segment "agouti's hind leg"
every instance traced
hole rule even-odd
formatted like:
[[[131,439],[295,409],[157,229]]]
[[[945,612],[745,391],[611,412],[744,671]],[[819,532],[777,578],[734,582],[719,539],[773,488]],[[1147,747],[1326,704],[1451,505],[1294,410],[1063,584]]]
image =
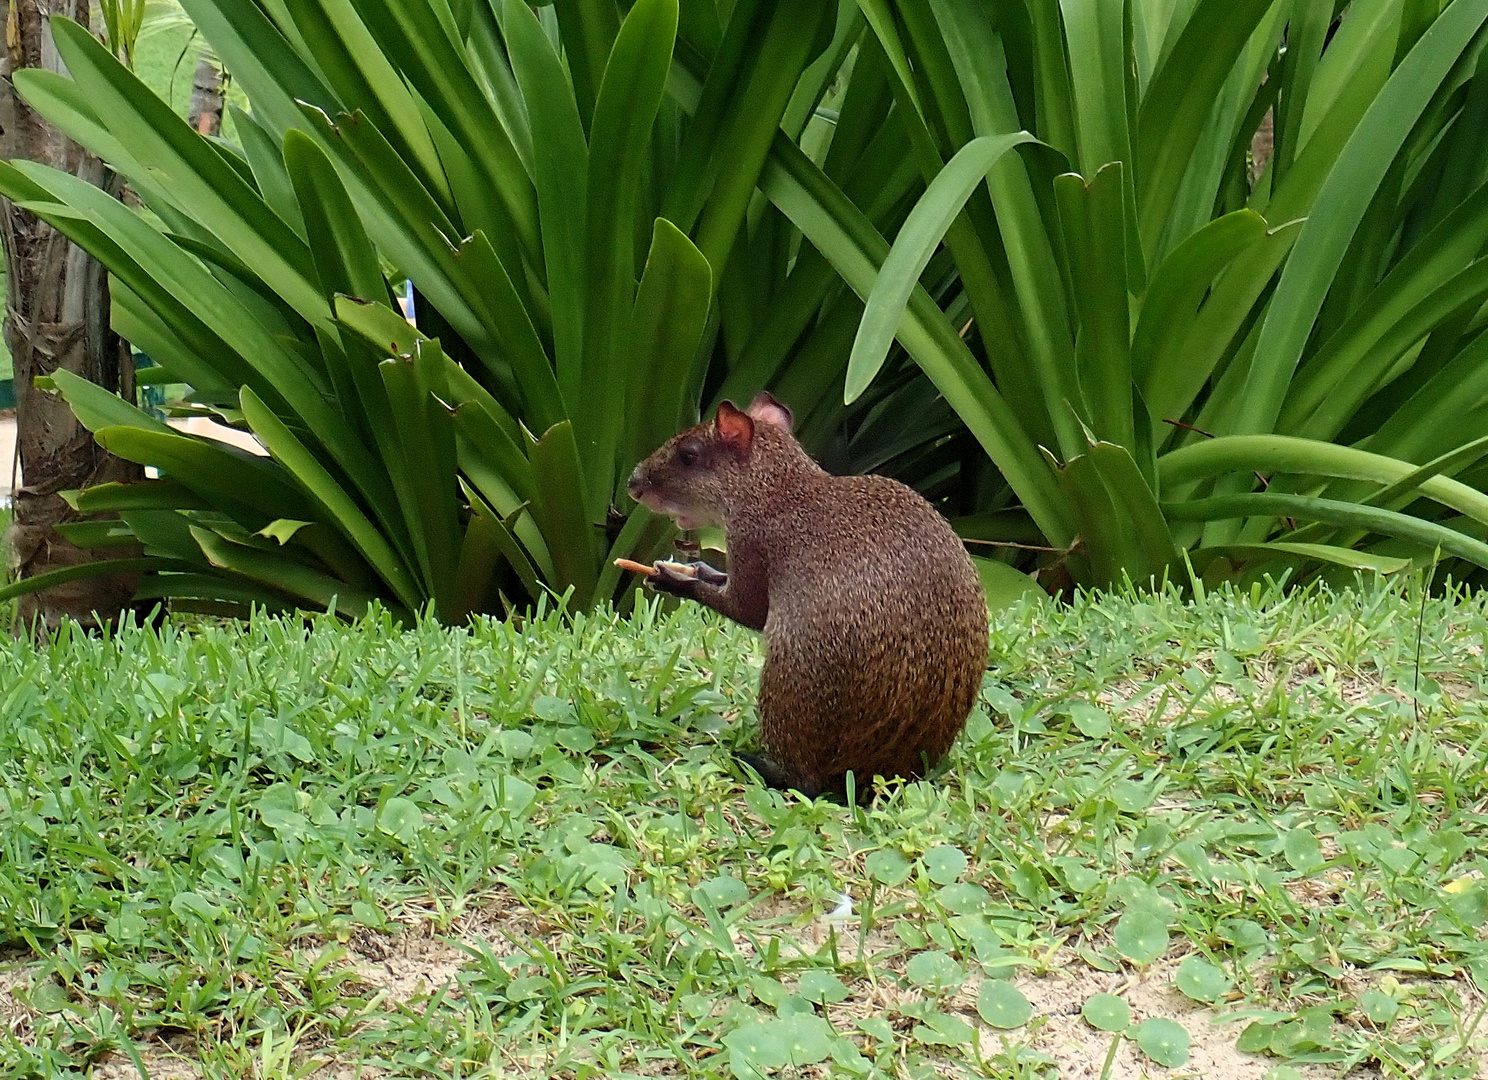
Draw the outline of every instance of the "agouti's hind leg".
[[[798,781],[773,759],[763,754],[737,751],[735,757],[754,771],[767,787],[779,790],[797,790],[808,798],[815,798],[822,794],[822,789],[816,785],[804,784]]]

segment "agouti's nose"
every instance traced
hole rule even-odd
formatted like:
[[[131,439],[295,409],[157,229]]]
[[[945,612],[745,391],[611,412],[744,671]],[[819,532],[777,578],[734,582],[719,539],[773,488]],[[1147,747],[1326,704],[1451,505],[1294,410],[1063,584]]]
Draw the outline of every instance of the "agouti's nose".
[[[627,483],[627,489],[630,496],[638,501],[643,490],[644,490],[645,484],[641,466],[638,465],[633,471]]]

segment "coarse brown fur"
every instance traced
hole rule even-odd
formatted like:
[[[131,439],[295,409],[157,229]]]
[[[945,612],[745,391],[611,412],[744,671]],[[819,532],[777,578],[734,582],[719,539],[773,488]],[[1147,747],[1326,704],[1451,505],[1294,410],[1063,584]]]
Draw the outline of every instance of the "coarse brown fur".
[[[699,601],[764,634],[767,648],[757,704],[767,758],[746,757],[768,783],[812,795],[843,792],[848,770],[863,791],[875,776],[917,778],[944,755],[963,726],[980,686],[987,659],[987,615],[980,583],[965,549],[944,518],[917,493],[897,481],[877,476],[835,477],[818,468],[790,432],[790,413],[766,393],[745,413],[724,402],[714,420],[681,432],[639,465],[630,479],[631,495],[689,527],[716,522],[726,533],[728,573],[687,577],[659,566],[652,586]]]

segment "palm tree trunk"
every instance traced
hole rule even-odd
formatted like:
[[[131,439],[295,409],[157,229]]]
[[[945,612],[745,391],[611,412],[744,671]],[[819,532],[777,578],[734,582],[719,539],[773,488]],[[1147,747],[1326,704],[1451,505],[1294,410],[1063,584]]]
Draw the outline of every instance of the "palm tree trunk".
[[[17,438],[23,484],[15,494],[10,557],[21,578],[76,565],[105,554],[81,550],[54,532],[57,524],[81,519],[58,493],[96,483],[143,478],[142,468],[107,455],[61,400],[34,389],[33,378],[63,368],[134,400],[133,365],[128,346],[111,330],[108,275],[99,264],[50,227],[5,200],[0,200],[0,238],[8,268],[3,334],[12,354],[17,398]],[[91,0],[0,0],[7,43],[0,57],[0,158],[27,158],[65,170],[117,194],[120,182],[97,160],[45,123],[15,92],[10,74],[24,67],[62,69],[46,20],[51,13],[64,14],[88,25]],[[26,625],[49,631],[69,616],[89,626],[111,620],[129,604],[136,582],[132,575],[82,579],[26,597],[20,613]]]

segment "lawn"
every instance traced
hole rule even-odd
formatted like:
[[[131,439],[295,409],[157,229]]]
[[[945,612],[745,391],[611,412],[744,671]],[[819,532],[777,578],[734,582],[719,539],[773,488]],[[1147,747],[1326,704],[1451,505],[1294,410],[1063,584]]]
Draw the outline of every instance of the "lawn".
[[[1030,604],[997,619],[983,699],[942,775],[856,809],[767,792],[742,777],[728,750],[750,744],[759,639],[699,611],[481,625],[469,632],[259,619],[247,626],[179,622],[97,638],[65,633],[43,652],[17,641],[0,646],[1,1077],[45,1076],[98,1064],[102,1076],[328,1076],[853,1076],[1474,1077],[1482,1067],[1488,807],[1483,701],[1487,603],[1420,600],[1405,581],[1363,593],[1084,600],[1065,610]]]

